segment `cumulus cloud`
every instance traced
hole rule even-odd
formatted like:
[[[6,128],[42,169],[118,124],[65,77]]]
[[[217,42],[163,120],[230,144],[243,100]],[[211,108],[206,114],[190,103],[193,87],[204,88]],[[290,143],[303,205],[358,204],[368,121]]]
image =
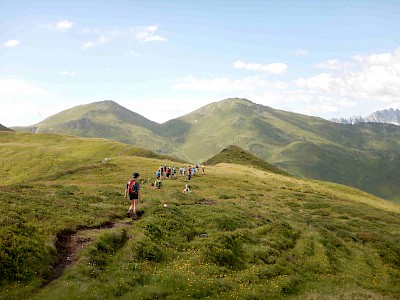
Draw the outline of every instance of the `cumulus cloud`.
[[[239,60],[235,62],[234,62],[233,66],[237,69],[244,69],[248,70],[264,72],[272,74],[280,75],[286,72],[288,67],[286,64],[282,63],[263,64],[255,63],[245,63]]]
[[[299,87],[309,89],[311,93],[317,93],[322,92],[354,99],[365,99],[385,102],[398,100],[400,93],[400,47],[392,53],[388,53],[365,55],[358,55],[353,57],[353,67],[343,71],[337,75],[325,72],[308,78],[300,78],[294,82]],[[331,66],[350,64],[347,62],[341,62],[337,60],[332,60]]]
[[[365,112],[367,107],[373,108],[390,107],[399,107],[400,99],[400,47],[392,52],[386,53],[378,53],[366,55],[357,55],[346,60],[331,59],[314,66],[325,69],[324,72],[318,73],[308,77],[300,77],[290,81],[274,80],[267,80],[261,76],[231,79],[230,77],[200,78],[189,76],[181,79],[173,85],[174,89],[203,91],[205,95],[238,96],[247,98],[262,104],[274,106],[282,109],[329,118],[336,116],[347,116],[349,109],[353,110],[357,109],[358,113]],[[240,61],[236,61],[233,66],[238,69],[246,69],[260,71],[264,69],[266,65],[256,64],[250,64]]]
[[[167,41],[167,37],[157,34],[158,26],[156,25],[151,25],[149,26],[138,27],[134,30],[136,38],[141,42],[151,42],[158,41],[163,42]]]
[[[13,39],[14,40],[9,40],[4,43],[4,46],[10,48],[12,48],[17,46],[21,43],[17,40]]]

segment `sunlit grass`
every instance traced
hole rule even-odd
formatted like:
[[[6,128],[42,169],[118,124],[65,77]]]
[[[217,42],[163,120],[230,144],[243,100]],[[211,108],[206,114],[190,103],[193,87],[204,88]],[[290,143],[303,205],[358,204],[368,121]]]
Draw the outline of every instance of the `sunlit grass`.
[[[276,299],[285,298],[308,299],[361,299],[365,297],[395,299],[400,295],[400,207],[394,204],[345,186],[316,181],[307,181],[241,165],[221,164],[206,167],[205,174],[196,175],[190,182],[193,192],[186,194],[181,193],[188,181],[185,176],[163,181],[163,187],[159,190],[152,188],[150,184],[158,167],[165,164],[179,166],[183,164],[163,157],[141,155],[139,150],[130,153],[126,145],[109,142],[64,138],[54,135],[32,138],[15,134],[2,141],[5,150],[16,155],[13,160],[1,159],[1,170],[13,170],[0,188],[1,262],[7,262],[4,249],[15,255],[22,251],[31,249],[33,258],[41,262],[33,265],[23,261],[19,270],[7,264],[8,279],[1,282],[0,299],[154,299],[158,298],[171,299]],[[77,263],[64,271],[63,276],[43,287],[44,280],[52,271],[47,267],[54,259],[54,243],[59,232],[69,230],[81,232],[81,238],[88,238],[87,246],[79,252]],[[125,184],[134,170],[140,172],[143,202],[138,207],[145,212],[141,219],[132,223],[126,219],[127,200],[123,198]],[[19,161],[26,153],[23,147],[11,147],[10,142],[30,145],[31,160]],[[90,229],[110,221],[118,223],[119,227],[95,231]],[[44,156],[49,170],[43,174],[40,164]],[[20,232],[21,228],[33,233],[24,237]],[[12,231],[18,239],[6,239]],[[48,156],[56,146],[58,155]],[[42,150],[41,139],[50,151]],[[33,273],[23,271],[28,267]]]

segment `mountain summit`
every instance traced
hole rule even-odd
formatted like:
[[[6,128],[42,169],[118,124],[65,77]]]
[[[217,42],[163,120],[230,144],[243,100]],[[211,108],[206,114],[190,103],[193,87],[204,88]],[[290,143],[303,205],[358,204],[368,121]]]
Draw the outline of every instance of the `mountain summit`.
[[[389,124],[400,125],[400,110],[391,108],[385,110],[377,111],[368,116],[364,118],[360,116],[354,116],[347,119],[343,118],[338,118],[340,119],[335,118],[331,120],[334,122],[346,124],[355,124],[368,122],[379,123],[387,123]]]
[[[397,181],[400,176],[400,127],[388,124],[372,123],[361,123],[351,126],[335,123],[319,118],[280,110],[254,103],[246,99],[232,98],[209,104],[190,113],[162,124],[155,123],[111,101],[104,101],[75,107],[53,116],[29,128],[32,132],[53,132],[88,137],[105,138],[131,144],[157,152],[165,153],[192,162],[203,162],[220,152],[229,145],[235,145],[251,153],[294,176],[331,181],[356,187],[384,198],[400,202],[400,188]]]

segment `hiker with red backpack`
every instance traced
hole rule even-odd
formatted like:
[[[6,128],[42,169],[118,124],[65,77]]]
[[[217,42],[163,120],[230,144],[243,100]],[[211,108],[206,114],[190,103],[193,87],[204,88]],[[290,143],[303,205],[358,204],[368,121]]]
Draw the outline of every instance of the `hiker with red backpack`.
[[[133,173],[132,177],[128,182],[126,186],[125,194],[125,198],[127,198],[128,193],[131,204],[128,211],[127,212],[127,216],[130,217],[132,216],[132,219],[135,220],[137,219],[137,213],[136,215],[137,207],[137,201],[141,201],[140,192],[140,187],[138,182],[137,182],[139,175],[139,173],[134,172],[136,173]]]

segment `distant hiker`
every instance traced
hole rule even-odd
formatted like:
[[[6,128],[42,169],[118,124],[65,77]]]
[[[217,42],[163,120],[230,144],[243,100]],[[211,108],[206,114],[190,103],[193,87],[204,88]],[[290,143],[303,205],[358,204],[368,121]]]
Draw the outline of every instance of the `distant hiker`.
[[[199,171],[199,163],[196,163],[196,172],[198,175]]]
[[[177,174],[176,169],[176,167],[174,166],[172,170],[172,176],[175,177],[176,177],[176,172]]]
[[[157,179],[156,179],[154,183],[152,183],[152,185],[155,189],[159,189],[162,187],[162,183],[161,180]]]
[[[136,173],[133,173],[132,177],[127,184],[125,194],[126,197],[129,193],[130,204],[131,202],[131,204],[128,211],[127,210],[127,215],[128,217],[132,216],[132,219],[135,220],[137,219],[136,210],[137,212],[137,201],[141,201],[140,192],[140,187],[138,182],[137,182],[139,175],[139,173],[134,172]]]
[[[161,179],[161,172],[159,168],[156,172],[156,179]]]
[[[183,167],[180,167],[179,172],[181,177],[182,175],[183,177]]]
[[[192,169],[190,165],[188,167],[188,176],[187,174],[188,180],[191,180],[192,174]]]
[[[164,174],[164,169],[162,165],[161,164],[159,171],[160,169],[160,179],[162,179]]]
[[[201,165],[202,171],[203,175],[205,172],[205,165],[203,164]]]
[[[169,179],[171,174],[171,168],[169,167],[167,167],[165,172],[166,174],[166,178]]]
[[[189,192],[191,192],[191,189],[189,184],[186,184],[185,189],[183,191],[184,195],[185,194]]]

